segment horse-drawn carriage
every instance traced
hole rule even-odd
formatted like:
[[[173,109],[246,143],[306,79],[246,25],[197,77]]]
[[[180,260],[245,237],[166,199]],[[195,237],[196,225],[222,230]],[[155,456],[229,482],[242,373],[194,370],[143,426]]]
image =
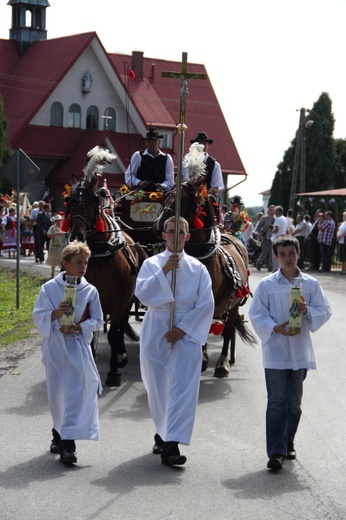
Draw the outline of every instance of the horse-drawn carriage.
[[[71,231],[71,239],[86,240],[92,252],[92,256],[86,275],[87,279],[98,288],[104,313],[109,317],[109,329],[107,335],[111,348],[110,368],[106,381],[107,386],[119,386],[121,379],[119,368],[126,364],[127,356],[124,339],[125,334],[134,339],[133,329],[129,326],[129,318],[134,302],[133,294],[137,272],[144,258],[163,250],[166,246],[161,237],[164,221],[175,213],[176,188],[164,194],[160,192],[146,193],[141,190],[133,192],[124,188],[125,193],[115,195],[115,211],[109,214],[105,203],[105,193],[99,192],[97,184],[104,162],[112,159],[102,150],[100,157],[95,151],[91,159],[92,164],[85,169],[85,176],[83,182],[76,182],[71,188],[68,211]],[[230,363],[235,362],[235,329],[247,343],[255,343],[255,339],[246,326],[239,312],[239,307],[245,303],[250,293],[248,285],[248,260],[246,247],[230,234],[222,233],[215,219],[214,203],[203,188],[203,179],[196,182],[191,180],[182,184],[180,191],[181,198],[180,213],[189,223],[191,237],[184,250],[205,264],[211,276],[215,303],[214,323],[210,332],[223,328],[223,349],[217,362],[214,375],[218,377],[225,377],[229,373],[228,350],[231,341]],[[202,371],[207,368],[209,356],[205,345]]]

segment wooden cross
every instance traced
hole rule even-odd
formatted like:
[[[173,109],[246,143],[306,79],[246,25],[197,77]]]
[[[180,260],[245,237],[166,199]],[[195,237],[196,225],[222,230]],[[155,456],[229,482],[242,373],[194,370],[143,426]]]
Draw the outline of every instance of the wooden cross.
[[[179,123],[177,127],[179,135],[178,165],[176,183],[176,195],[175,216],[174,239],[174,252],[178,252],[179,234],[179,224],[181,205],[181,194],[182,172],[182,163],[184,151],[184,138],[187,127],[185,123],[186,107],[186,103],[188,92],[187,83],[188,79],[207,79],[207,74],[201,73],[187,73],[187,52],[182,52],[182,64],[180,72],[162,72],[162,77],[167,77],[179,79],[181,83],[180,96],[180,106]],[[174,325],[175,302],[171,302],[170,325],[170,329],[172,329]],[[173,295],[175,295],[176,281],[176,269],[174,269],[172,273],[172,289]],[[168,346],[172,348],[172,343]]]

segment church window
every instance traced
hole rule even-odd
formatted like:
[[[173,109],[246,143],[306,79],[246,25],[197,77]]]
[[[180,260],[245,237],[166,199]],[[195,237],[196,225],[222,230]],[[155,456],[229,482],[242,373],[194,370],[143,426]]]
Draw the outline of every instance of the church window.
[[[61,103],[59,102],[55,102],[51,105],[50,114],[50,126],[59,127],[63,127],[63,107]]]
[[[88,129],[97,130],[99,129],[99,112],[96,106],[90,106],[87,110],[86,124],[86,128]]]
[[[80,128],[81,126],[81,109],[79,105],[75,103],[70,106],[68,116],[68,127],[71,128]]]

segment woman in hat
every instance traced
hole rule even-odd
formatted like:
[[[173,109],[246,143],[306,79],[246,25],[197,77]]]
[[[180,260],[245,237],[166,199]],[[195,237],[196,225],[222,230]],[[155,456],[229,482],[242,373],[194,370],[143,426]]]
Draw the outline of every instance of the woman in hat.
[[[141,138],[145,143],[146,148],[140,151],[136,151],[131,158],[130,164],[125,173],[125,183],[132,188],[139,188],[147,191],[168,190],[174,186],[174,164],[171,156],[162,152],[159,147],[160,141],[163,137],[155,127],[150,127],[145,136]]]
[[[61,230],[62,218],[59,214],[53,217],[54,220],[52,226],[48,230],[47,235],[50,239],[50,243],[46,263],[51,266],[51,278],[54,278],[55,274],[55,268],[60,266],[60,256],[63,249],[67,244],[67,233]]]

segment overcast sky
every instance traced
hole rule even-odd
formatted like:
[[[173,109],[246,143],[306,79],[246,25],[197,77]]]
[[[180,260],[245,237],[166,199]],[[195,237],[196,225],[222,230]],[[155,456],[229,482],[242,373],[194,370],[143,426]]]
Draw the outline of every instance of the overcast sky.
[[[93,6],[84,0],[49,0],[50,5],[47,9],[48,39],[74,34],[96,31],[106,50],[113,53],[141,50],[146,57],[181,61],[182,52],[188,52],[188,62],[204,64],[245,168],[249,175],[248,180],[232,192],[241,194],[247,207],[261,205],[262,197],[258,193],[270,188],[277,166],[298,129],[300,108],[311,108],[322,92],[328,92],[332,100],[334,115],[336,120],[334,137],[346,138],[346,74],[345,70],[346,48],[346,0],[222,0],[206,1],[176,0],[172,2],[157,2],[101,0]],[[11,7],[7,5],[8,0],[0,0],[0,38],[8,39],[11,22]],[[185,120],[188,126],[188,100]],[[192,80],[188,89],[194,89]]]

